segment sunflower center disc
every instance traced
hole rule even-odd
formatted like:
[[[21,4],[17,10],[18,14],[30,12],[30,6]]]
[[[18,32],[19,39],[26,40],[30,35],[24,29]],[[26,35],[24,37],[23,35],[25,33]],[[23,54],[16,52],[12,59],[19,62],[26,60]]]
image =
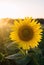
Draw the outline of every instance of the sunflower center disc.
[[[31,27],[27,26],[21,26],[19,29],[19,30],[18,34],[20,39],[23,41],[28,41],[32,39],[33,37],[33,31]]]

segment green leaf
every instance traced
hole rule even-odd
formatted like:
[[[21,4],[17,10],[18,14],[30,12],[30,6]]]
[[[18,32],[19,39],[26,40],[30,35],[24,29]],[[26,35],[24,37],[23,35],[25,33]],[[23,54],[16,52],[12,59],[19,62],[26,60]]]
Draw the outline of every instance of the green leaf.
[[[41,59],[41,60],[40,64],[43,65],[44,65],[44,55]]]
[[[14,54],[6,57],[6,59],[8,59],[15,60],[17,64],[22,65],[27,65],[28,61],[29,63],[31,59],[28,55],[23,56],[23,54],[22,54],[16,53],[18,54]]]
[[[10,44],[6,46],[8,54],[9,55],[15,54],[15,53],[19,52],[18,45],[13,42],[10,43]]]
[[[2,62],[4,58],[4,56],[1,52],[0,54],[0,62]]]
[[[42,52],[40,48],[36,47],[37,48],[33,48],[33,51],[37,54],[42,54]]]

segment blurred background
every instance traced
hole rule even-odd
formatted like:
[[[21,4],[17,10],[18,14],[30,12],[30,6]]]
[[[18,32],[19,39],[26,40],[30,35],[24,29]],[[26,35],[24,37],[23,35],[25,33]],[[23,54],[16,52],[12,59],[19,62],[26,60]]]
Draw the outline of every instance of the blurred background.
[[[0,18],[6,17],[13,18],[18,18],[21,17],[19,18],[27,17],[40,18],[44,18],[44,0],[0,0]]]

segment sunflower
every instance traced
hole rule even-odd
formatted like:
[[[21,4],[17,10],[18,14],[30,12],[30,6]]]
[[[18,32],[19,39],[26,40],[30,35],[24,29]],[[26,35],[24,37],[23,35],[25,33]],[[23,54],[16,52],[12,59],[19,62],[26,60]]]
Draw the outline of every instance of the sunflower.
[[[38,42],[40,42],[42,38],[42,34],[41,36],[42,32],[41,25],[42,24],[38,23],[39,22],[31,18],[26,17],[28,18],[24,18],[23,20],[21,19],[17,19],[19,20],[14,21],[14,25],[12,27],[12,33],[11,31],[10,36],[11,40],[15,41],[15,43],[16,41],[20,48],[21,47],[23,49],[27,50],[28,49],[37,47],[39,44]]]

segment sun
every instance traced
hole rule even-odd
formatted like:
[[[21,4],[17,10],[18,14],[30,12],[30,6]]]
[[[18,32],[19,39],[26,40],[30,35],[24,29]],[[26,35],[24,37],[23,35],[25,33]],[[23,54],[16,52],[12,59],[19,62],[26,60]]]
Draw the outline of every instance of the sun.
[[[27,17],[25,18],[22,20],[23,19],[18,19],[14,21],[14,24],[11,29],[12,29],[12,33],[11,31],[10,36],[11,40],[12,40],[18,44],[20,48],[27,50],[31,48],[34,48],[38,46],[40,44],[37,42],[40,42],[42,38],[42,30],[41,25],[42,24],[38,23],[39,22],[31,18]]]

